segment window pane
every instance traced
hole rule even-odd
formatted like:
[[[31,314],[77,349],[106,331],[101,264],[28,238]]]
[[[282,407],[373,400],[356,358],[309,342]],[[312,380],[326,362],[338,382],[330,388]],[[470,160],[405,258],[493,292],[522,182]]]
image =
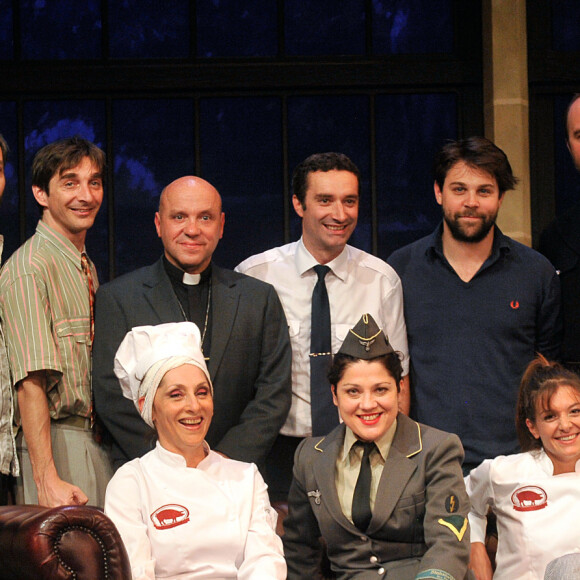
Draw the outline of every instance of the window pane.
[[[309,1],[299,0],[285,0],[285,46],[287,55],[360,55],[365,53],[365,0],[313,0]]]
[[[560,0],[550,2],[552,13],[552,29],[553,49],[560,51],[580,51],[580,3],[576,0]]]
[[[169,4],[162,2],[142,2],[138,0],[109,0],[110,51],[112,58],[167,58],[176,57],[187,58],[189,54],[190,26],[189,15],[189,0],[172,0]]]
[[[202,175],[220,191],[226,216],[223,239],[219,243],[216,253],[216,264],[232,268],[248,256],[282,244],[284,240],[284,218],[281,122],[281,101],[276,98],[225,98],[202,100],[200,104],[201,130]]]
[[[26,194],[26,238],[34,233],[40,215],[38,207],[31,191],[31,167],[33,158],[40,148],[58,139],[79,135],[91,141],[103,149],[105,145],[105,107],[103,101],[32,101],[24,103],[24,115]],[[89,255],[96,264],[101,281],[106,279],[108,270],[108,257],[107,244],[108,238],[106,184],[105,185],[105,198],[94,224],[87,236],[86,244]]]
[[[13,58],[13,21],[12,0],[0,0],[0,59],[9,59]]]
[[[238,0],[220,0],[219,2],[208,0],[197,1],[196,9],[197,13],[198,57],[246,57],[275,56],[278,50],[277,31],[277,2],[270,0],[246,0],[242,3]]]
[[[22,0],[20,14],[22,25],[22,54],[25,59],[92,59],[99,58],[101,54],[101,19],[100,0],[85,0],[81,2],[77,0]]]
[[[361,174],[361,196],[358,225],[350,241],[352,245],[369,252],[371,248],[370,190],[369,185],[370,163],[369,152],[369,111],[368,98],[364,96],[336,96],[332,97],[314,96],[288,99],[288,135],[290,172],[299,163],[313,153],[332,151],[344,153],[358,166]],[[291,208],[291,240],[297,240],[301,234],[301,221]]]
[[[17,170],[18,166],[17,141],[16,106],[14,102],[0,102],[0,118],[2,122],[0,130],[10,149],[7,159],[4,159],[6,184],[0,208],[0,234],[4,236],[4,246],[2,254],[2,264],[20,246],[20,240],[18,211],[19,203],[19,195]]]
[[[433,191],[432,162],[435,154],[447,139],[457,138],[456,99],[454,94],[379,95],[376,100],[377,130],[377,204],[379,225],[378,240],[378,256],[385,259],[395,250],[431,232],[441,219],[441,211],[435,200]]]
[[[555,98],[554,114],[555,156],[555,176],[556,210],[557,215],[562,215],[580,201],[580,175],[575,168],[570,154],[566,144],[564,129],[564,120],[566,117],[566,111],[572,95],[560,96]]]
[[[158,208],[159,196],[163,187],[179,177],[194,173],[194,113],[193,102],[189,100],[118,100],[113,103],[113,135],[115,190],[115,240],[116,276],[152,263],[161,256],[163,250],[154,226],[154,215]]]
[[[373,0],[373,50],[375,54],[430,53],[452,53],[453,45],[452,0],[439,0],[435,2],[431,0]]]

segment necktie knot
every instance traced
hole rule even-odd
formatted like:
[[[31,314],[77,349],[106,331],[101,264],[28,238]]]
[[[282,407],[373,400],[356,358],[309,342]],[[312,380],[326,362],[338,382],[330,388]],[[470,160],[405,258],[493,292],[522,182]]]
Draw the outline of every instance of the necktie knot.
[[[323,281],[325,278],[326,274],[330,271],[330,267],[329,266],[317,264],[317,265],[313,267],[313,268],[316,273],[318,277],[318,281]]]
[[[376,445],[374,441],[367,442],[358,440],[354,443],[358,447],[362,447],[363,449],[363,458],[365,457],[369,457],[372,452],[376,447]]]

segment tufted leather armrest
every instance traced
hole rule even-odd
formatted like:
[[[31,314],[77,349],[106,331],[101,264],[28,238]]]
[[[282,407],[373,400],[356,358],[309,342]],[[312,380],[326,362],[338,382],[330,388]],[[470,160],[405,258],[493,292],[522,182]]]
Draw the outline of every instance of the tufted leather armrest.
[[[57,508],[47,508],[31,505],[0,506],[0,580],[58,580],[62,579],[91,580],[126,580],[132,577],[127,553],[117,530],[109,518],[97,508],[89,507],[66,506]]]

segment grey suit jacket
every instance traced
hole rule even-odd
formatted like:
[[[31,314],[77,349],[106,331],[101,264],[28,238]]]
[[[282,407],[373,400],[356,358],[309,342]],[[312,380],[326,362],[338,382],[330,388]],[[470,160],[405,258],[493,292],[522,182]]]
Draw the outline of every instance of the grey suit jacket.
[[[279,298],[272,286],[247,276],[212,265],[212,299],[211,354],[208,367],[214,387],[214,414],[207,438],[211,447],[234,459],[262,464],[287,416],[291,402],[291,353],[287,323]],[[135,326],[183,321],[184,317],[161,258],[155,264],[134,271],[100,287],[96,294],[92,384],[96,411],[112,439],[115,467],[147,452],[152,447],[153,431],[143,421],[131,401],[123,397],[119,383],[113,372],[113,363],[116,350],[127,332]]]
[[[301,443],[295,454],[294,475],[289,497],[289,514],[284,522],[285,534],[283,538],[289,580],[297,580],[316,576],[320,535],[324,538],[332,568],[340,578],[375,579],[384,577],[399,580],[434,577],[444,580],[463,580],[466,576],[470,550],[470,542],[467,518],[469,505],[461,470],[463,450],[458,437],[417,423],[399,413],[396,433],[380,480],[371,523],[364,534],[343,515],[335,484],[336,460],[344,441],[345,425],[339,425],[326,438],[308,438]]]

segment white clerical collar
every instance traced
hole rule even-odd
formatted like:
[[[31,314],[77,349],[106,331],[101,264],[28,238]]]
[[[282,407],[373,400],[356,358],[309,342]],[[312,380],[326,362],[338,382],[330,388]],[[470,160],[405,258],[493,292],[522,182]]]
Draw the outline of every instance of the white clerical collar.
[[[183,284],[190,285],[198,285],[200,281],[201,277],[201,274],[190,274],[184,271],[182,280]]]

